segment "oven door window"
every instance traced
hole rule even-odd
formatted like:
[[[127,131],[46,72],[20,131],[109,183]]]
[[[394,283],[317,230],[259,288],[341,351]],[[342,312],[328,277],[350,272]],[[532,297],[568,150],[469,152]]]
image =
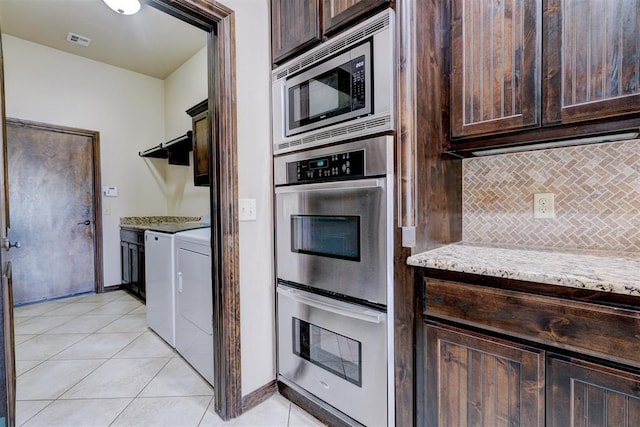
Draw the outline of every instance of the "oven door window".
[[[362,386],[362,368],[361,343],[357,341],[305,321],[293,317],[293,353],[298,356],[334,374],[343,379],[360,387]]]
[[[360,261],[360,216],[331,216],[309,215],[291,215],[291,250],[294,252],[355,261]]]

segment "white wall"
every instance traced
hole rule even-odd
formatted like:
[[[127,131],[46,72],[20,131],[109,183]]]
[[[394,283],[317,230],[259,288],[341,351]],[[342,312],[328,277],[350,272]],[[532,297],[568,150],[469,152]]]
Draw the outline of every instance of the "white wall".
[[[157,180],[146,162],[136,153],[164,141],[164,84],[161,80],[100,63],[3,34],[6,107],[8,117],[86,129],[100,132],[102,186],[118,186],[119,198],[103,198],[103,206],[110,209],[110,215],[103,215],[104,286],[120,284],[119,220],[120,216],[151,215],[165,215],[167,209],[161,180]]]
[[[101,131],[102,184],[120,187],[120,198],[102,200],[111,207],[111,216],[104,216],[105,285],[120,283],[118,220],[120,216],[141,215],[198,215],[209,212],[208,188],[194,188],[192,167],[168,166],[164,160],[139,159],[136,152],[185,133],[191,126],[191,118],[183,111],[206,98],[206,50],[201,50],[164,81],[150,78],[4,35],[7,116]],[[226,5],[235,11],[239,198],[257,199],[257,221],[240,222],[240,274],[242,395],[246,395],[275,379],[275,290],[273,258],[272,183],[272,165],[270,129],[270,48],[268,0],[222,0]]]
[[[275,286],[273,258],[272,169],[270,111],[270,49],[269,4],[267,0],[223,0],[224,4],[236,11],[236,59],[239,197],[257,199],[257,221],[240,222],[240,287],[242,350],[242,394],[246,395],[275,378]]]
[[[275,287],[273,260],[272,184],[272,165],[270,129],[270,50],[268,0],[223,0],[224,4],[235,11],[236,37],[236,58],[238,178],[239,197],[257,199],[257,221],[241,222],[239,231],[240,249],[241,357],[242,395],[246,395],[275,379],[275,305],[274,301]],[[165,121],[167,138],[181,135],[192,121],[183,111],[206,98],[206,50],[202,49],[166,80],[165,91],[166,115]],[[169,214],[200,214],[198,210],[206,207],[208,213],[209,194],[207,189],[193,187],[192,168],[169,166],[166,175],[167,201]]]
[[[185,111],[208,97],[207,55],[207,51],[204,47],[165,80],[165,136],[168,141],[183,134],[192,128],[192,119]],[[196,216],[209,214],[209,187],[194,187],[193,182],[193,153],[190,153],[190,163],[189,167],[171,165],[166,166],[165,181],[165,192],[167,200],[168,215],[179,215]],[[206,40],[206,34],[203,30],[202,37]]]

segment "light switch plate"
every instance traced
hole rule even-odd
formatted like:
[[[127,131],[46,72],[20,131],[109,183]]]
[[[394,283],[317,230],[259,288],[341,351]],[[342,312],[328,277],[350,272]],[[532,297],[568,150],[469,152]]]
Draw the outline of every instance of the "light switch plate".
[[[256,210],[256,199],[239,199],[239,221],[256,221],[257,217]]]

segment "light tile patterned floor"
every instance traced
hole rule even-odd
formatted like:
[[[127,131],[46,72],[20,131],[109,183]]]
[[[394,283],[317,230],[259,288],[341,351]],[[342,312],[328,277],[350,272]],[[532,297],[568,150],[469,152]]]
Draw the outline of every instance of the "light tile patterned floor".
[[[54,427],[95,426],[160,426],[183,427],[232,425],[237,426],[321,426],[317,420],[281,396],[276,395],[234,420],[224,423],[213,410],[213,389],[177,353],[146,326],[145,306],[122,290],[102,294],[82,296],[18,307],[14,310],[16,347],[17,393],[17,425]]]

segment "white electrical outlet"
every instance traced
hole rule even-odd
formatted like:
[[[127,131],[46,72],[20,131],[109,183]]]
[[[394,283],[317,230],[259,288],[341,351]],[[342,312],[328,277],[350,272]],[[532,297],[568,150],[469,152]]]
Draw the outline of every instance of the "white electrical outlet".
[[[533,215],[535,219],[551,219],[555,218],[554,193],[534,193],[534,200]]]

